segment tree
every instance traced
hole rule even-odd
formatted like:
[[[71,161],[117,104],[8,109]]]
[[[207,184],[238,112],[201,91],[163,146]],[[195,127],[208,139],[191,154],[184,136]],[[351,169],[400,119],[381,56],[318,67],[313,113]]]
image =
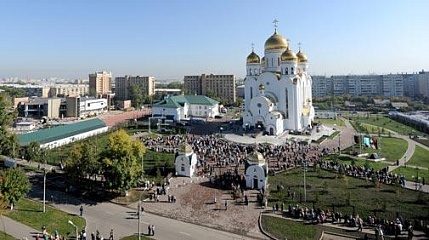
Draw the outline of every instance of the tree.
[[[1,145],[0,151],[0,155],[5,155],[11,157],[16,157],[19,144],[18,145],[18,140],[16,135],[9,130],[9,128],[13,121],[17,117],[17,112],[10,107],[12,106],[10,96],[6,93],[2,92],[0,95],[0,147]]]
[[[19,200],[29,192],[30,188],[30,184],[29,180],[24,171],[20,168],[10,168],[12,169],[0,170],[0,191],[4,200],[6,205],[10,205],[12,207],[14,203],[18,202]]]
[[[138,140],[134,140],[123,130],[119,130],[109,135],[108,146],[103,155],[103,174],[109,186],[114,189],[118,190],[122,193],[127,192],[130,188],[135,186],[142,175],[141,159],[143,158],[146,149],[142,142]]]
[[[38,142],[31,142],[30,144],[24,147],[25,152],[24,156],[28,161],[32,161],[39,162],[42,160],[41,154],[42,156],[42,151],[40,147],[40,143]]]
[[[143,105],[144,101],[143,90],[141,85],[133,85],[129,87],[130,97],[131,103],[134,108],[138,109]]]
[[[101,168],[101,161],[96,150],[96,143],[93,143],[89,140],[75,144],[74,144],[69,154],[69,158],[65,161],[65,168],[68,176],[71,181],[76,183],[80,183],[86,178],[92,178],[96,179],[96,175],[100,172]]]

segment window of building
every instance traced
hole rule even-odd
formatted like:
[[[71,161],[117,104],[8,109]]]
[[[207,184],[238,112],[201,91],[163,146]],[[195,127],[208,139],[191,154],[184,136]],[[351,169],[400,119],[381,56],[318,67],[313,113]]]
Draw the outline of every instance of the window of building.
[[[185,165],[183,164],[181,164],[181,171],[184,172],[185,170]]]

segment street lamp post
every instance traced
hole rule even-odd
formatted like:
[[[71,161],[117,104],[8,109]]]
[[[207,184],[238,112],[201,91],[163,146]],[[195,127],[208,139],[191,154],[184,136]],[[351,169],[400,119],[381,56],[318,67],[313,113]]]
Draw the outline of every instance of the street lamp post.
[[[416,165],[415,171],[416,169],[416,179],[415,186],[416,190],[418,190],[419,180],[418,171],[419,173],[419,169]]]
[[[143,192],[140,196],[138,204],[137,214],[138,216],[138,240],[141,240],[141,236],[140,223],[141,216],[143,212],[142,213],[141,208],[142,201],[141,199],[143,195]]]
[[[307,198],[306,194],[307,196],[306,191],[306,174],[307,162],[305,159],[303,164],[304,168],[304,172],[303,177],[304,177],[303,182],[304,180],[303,184],[304,182],[304,188],[303,186],[304,190],[304,202],[306,202],[306,196]]]
[[[341,154],[341,131],[338,136],[339,137],[338,140],[338,146],[339,154]]]
[[[46,166],[43,170],[43,212],[46,212]]]
[[[76,240],[77,238],[78,240],[78,227],[70,220],[68,220],[68,223],[73,226],[75,227]]]

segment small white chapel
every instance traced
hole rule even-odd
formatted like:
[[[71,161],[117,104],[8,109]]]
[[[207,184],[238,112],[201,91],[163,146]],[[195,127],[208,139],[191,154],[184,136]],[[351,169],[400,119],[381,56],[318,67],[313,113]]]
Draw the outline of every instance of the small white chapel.
[[[244,161],[245,165],[245,173],[246,187],[252,189],[264,189],[267,187],[268,179],[268,164],[266,163],[264,158],[262,154],[255,149],[255,151],[249,155],[249,157]]]
[[[196,170],[197,164],[197,156],[193,151],[192,147],[188,144],[183,144],[177,151],[175,157],[175,164],[176,176],[194,177],[193,176]]]

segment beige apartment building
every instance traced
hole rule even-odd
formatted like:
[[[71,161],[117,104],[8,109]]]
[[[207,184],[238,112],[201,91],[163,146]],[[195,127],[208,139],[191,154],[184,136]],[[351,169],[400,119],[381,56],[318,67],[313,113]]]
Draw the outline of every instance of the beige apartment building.
[[[155,77],[147,76],[131,76],[127,75],[123,77],[116,77],[115,80],[115,99],[123,101],[124,100],[130,100],[130,87],[135,86],[139,86],[142,88],[142,92],[143,96],[151,96],[155,94]]]
[[[98,97],[104,94],[112,93],[111,92],[111,86],[112,76],[111,72],[101,71],[102,72],[97,72],[89,74],[89,92],[90,96]]]
[[[47,96],[52,98],[55,97],[78,96],[86,96],[89,92],[89,88],[88,84],[56,84],[58,85],[51,86],[49,90],[49,95]]]
[[[209,97],[219,97],[221,101],[225,101],[225,102],[230,104],[236,102],[236,89],[235,91],[236,84],[236,79],[234,75],[217,75],[211,74],[209,75],[203,74],[200,76],[184,76],[184,87],[187,94],[205,95],[206,96],[210,95]],[[215,93],[215,96],[211,96],[211,93]]]

